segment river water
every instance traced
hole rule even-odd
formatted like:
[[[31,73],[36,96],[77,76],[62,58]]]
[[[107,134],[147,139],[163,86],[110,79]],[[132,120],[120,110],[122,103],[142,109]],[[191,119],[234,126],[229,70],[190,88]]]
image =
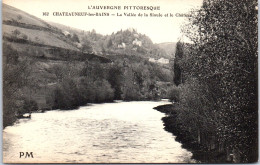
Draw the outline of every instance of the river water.
[[[33,113],[30,119],[21,119],[12,126],[6,127],[3,131],[3,160],[7,163],[18,162],[59,163],[150,163],[183,163],[194,162],[191,158],[192,154],[187,150],[182,148],[180,143],[175,141],[175,137],[170,133],[165,131],[161,118],[165,115],[164,114],[152,108],[161,105],[170,103],[166,101],[136,101],[134,102],[124,102],[97,104],[81,107],[77,110],[69,110],[65,111],[57,110],[50,111],[43,113]],[[24,156],[20,158],[20,152],[33,152],[33,157]]]

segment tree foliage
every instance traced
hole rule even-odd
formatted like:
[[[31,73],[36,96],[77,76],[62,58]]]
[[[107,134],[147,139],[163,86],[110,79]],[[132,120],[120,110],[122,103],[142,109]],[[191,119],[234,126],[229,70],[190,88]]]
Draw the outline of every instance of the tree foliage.
[[[3,116],[4,114],[3,123],[4,127],[13,123],[20,114],[24,113],[28,113],[32,111],[37,110],[37,105],[36,107],[35,102],[31,97],[31,91],[35,86],[31,80],[30,75],[31,71],[30,67],[35,63],[26,57],[19,57],[25,52],[19,52],[15,50],[9,45],[4,43],[3,46],[3,103]]]
[[[79,44],[80,41],[77,34],[73,33],[72,38],[71,38],[73,42],[78,42]]]
[[[225,145],[228,155],[233,154],[233,162],[253,162],[257,160],[257,8],[257,1],[253,0],[238,1],[234,0],[227,1],[223,0],[204,0],[201,9],[194,11],[194,15],[190,18],[189,23],[184,27],[183,31],[193,43],[188,47],[189,51],[182,58],[182,64],[180,68],[179,61],[176,61],[175,66],[176,71],[181,68],[180,72],[188,77],[187,82],[184,82],[180,101],[183,108],[183,115],[190,116],[185,124],[189,130],[199,130],[199,136],[204,135],[215,139],[214,143],[220,145]],[[177,60],[181,56],[183,56],[182,52],[177,49]],[[176,73],[175,78],[179,78]],[[206,140],[205,144],[207,148]]]

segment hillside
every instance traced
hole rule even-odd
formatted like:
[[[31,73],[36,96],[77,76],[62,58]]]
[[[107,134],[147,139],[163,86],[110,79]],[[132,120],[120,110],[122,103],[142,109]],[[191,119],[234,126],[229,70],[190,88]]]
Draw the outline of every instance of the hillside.
[[[25,12],[5,4],[2,4],[3,18],[2,32],[3,40],[3,57],[4,99],[4,106],[6,119],[4,120],[5,125],[12,123],[16,116],[25,112],[23,109],[26,105],[35,107],[36,105],[39,109],[46,108],[50,109],[53,104],[54,90],[58,87],[60,82],[66,77],[70,77],[84,67],[86,61],[93,62],[98,61],[99,64],[112,62],[108,58],[99,56],[92,53],[82,51],[78,46],[78,43],[71,38],[65,35],[61,29],[57,28],[42,20]],[[30,111],[27,106],[26,112]]]
[[[73,50],[79,50],[75,47],[62,35],[61,30],[58,29],[49,25],[49,24],[42,20],[15,8],[5,4],[3,4],[3,35],[4,39],[12,39],[16,41],[20,40],[20,43],[27,42],[34,43],[39,45],[41,44],[51,46]]]
[[[94,30],[90,31],[86,31],[70,27],[56,23],[48,22],[53,26],[58,28],[67,33],[67,35],[72,37],[74,36],[78,39],[79,47],[89,52],[93,52],[100,55],[104,56],[115,55],[137,55],[146,58],[151,58],[151,57],[156,59],[163,58],[169,59],[169,56],[165,50],[158,45],[153,43],[149,37],[143,34],[137,32],[137,29],[129,28],[125,30],[118,31],[109,35],[102,35],[98,33]]]
[[[22,24],[22,23],[24,24],[33,25],[44,28],[51,28],[49,24],[40,19],[25,12],[11,6],[7,5],[3,3],[2,5],[2,9],[3,17],[2,16],[3,22],[9,21],[18,22]]]
[[[80,49],[77,42],[76,42],[71,38],[66,35],[62,30],[56,27],[52,26],[48,23],[38,18],[20,10],[5,4],[3,4],[3,40],[8,43],[9,42],[12,46],[16,47],[20,45],[20,44],[24,44],[28,45],[35,46],[41,51],[45,53],[45,57],[49,59],[66,60],[60,55],[58,56],[56,52],[69,52],[70,56],[75,54],[74,59],[77,60],[96,58],[103,60],[107,60],[105,57],[96,56],[90,52],[85,52]]]
[[[137,30],[132,28],[127,28],[129,29],[119,31],[103,38],[103,42],[98,41],[97,43],[100,45],[102,51],[108,52],[108,54],[118,54],[137,55],[146,58],[154,58],[158,59],[162,57],[164,58],[168,58],[168,57],[165,51],[157,46],[156,44],[153,44],[152,40],[147,36],[143,34],[137,32]]]
[[[167,64],[161,65],[149,61],[150,57],[157,58],[166,57],[166,53],[151,41],[149,37],[139,33],[133,29],[122,30],[112,34],[104,36],[95,32],[95,30],[85,32],[77,29],[54,23],[49,23],[8,5],[3,4],[3,68],[4,122],[4,126],[10,125],[18,118],[22,117],[24,113],[30,113],[37,110],[66,109],[71,109],[89,103],[94,103],[110,102],[115,99],[130,100],[152,100],[167,97],[173,78],[170,68]]]
[[[169,58],[174,58],[175,51],[176,47],[176,42],[164,42],[166,43],[161,43],[157,44],[157,46],[164,50],[167,54]]]

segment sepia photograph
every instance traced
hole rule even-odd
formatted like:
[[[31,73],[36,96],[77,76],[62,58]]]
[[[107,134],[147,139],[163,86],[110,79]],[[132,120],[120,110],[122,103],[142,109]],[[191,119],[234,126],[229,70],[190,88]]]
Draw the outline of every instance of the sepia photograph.
[[[2,0],[2,79],[3,104],[2,115],[3,123],[2,138],[2,163],[170,163],[257,163],[259,158],[258,143],[258,0],[252,0],[126,0],[15,0]]]

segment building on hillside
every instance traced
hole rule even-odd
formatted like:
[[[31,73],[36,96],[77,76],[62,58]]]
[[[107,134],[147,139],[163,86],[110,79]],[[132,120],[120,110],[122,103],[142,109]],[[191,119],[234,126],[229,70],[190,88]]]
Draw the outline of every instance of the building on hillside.
[[[66,36],[70,35],[70,32],[66,31],[61,32]]]
[[[140,46],[141,48],[142,44],[142,41],[139,41],[136,37],[135,40],[131,43],[134,45]]]
[[[153,58],[149,58],[149,61],[152,62],[156,63],[157,60]]]
[[[164,64],[168,64],[169,63],[169,59],[161,58],[157,60],[158,59],[153,58],[149,58],[150,63],[151,62]]]
[[[118,44],[118,48],[120,48],[124,49],[126,46],[126,45],[123,41],[122,44]]]
[[[161,58],[157,60],[158,63],[167,64],[169,63],[169,59]]]

